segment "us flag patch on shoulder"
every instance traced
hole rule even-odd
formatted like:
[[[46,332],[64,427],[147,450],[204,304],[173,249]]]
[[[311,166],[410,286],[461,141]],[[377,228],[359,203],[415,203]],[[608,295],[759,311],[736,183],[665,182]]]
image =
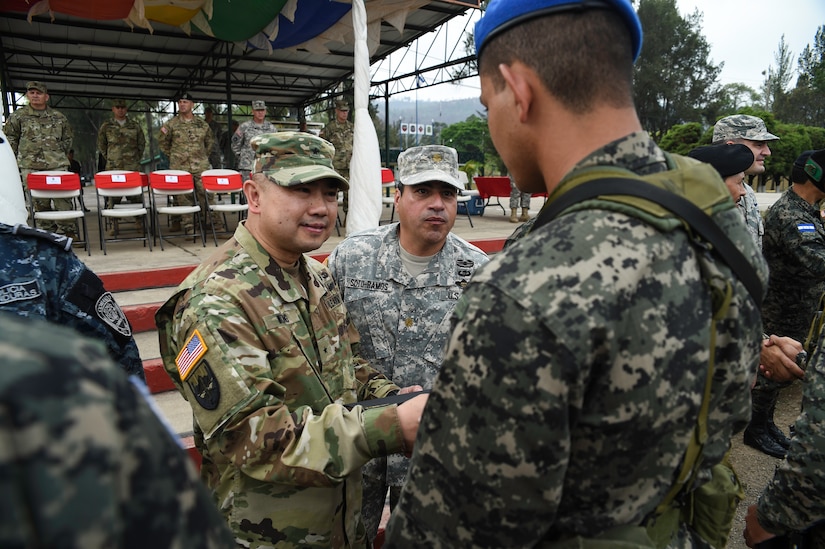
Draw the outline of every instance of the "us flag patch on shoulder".
[[[178,355],[175,361],[181,381],[185,381],[190,374],[194,366],[207,351],[207,347],[199,331],[196,328]]]

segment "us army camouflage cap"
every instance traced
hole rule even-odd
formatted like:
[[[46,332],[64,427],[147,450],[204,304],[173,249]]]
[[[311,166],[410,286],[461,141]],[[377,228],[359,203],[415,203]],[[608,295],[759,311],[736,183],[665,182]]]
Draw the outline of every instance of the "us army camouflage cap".
[[[252,109],[255,110],[259,110],[266,109],[265,101],[261,100],[255,100],[253,101],[252,102]]]
[[[29,81],[26,85],[26,90],[32,89],[36,89],[42,93],[48,93],[47,88],[42,82],[36,81]]]
[[[721,119],[715,124],[712,139],[712,143],[730,140],[741,139],[745,139],[755,141],[764,141],[779,140],[779,137],[768,132],[764,121],[760,118],[748,115],[741,114],[728,116]]]
[[[347,111],[351,110],[349,104],[346,100],[340,99],[335,101],[335,108],[338,110]]]
[[[114,99],[112,102],[112,106],[115,107],[126,107],[127,103],[125,99],[119,98],[118,99]]]
[[[250,144],[256,155],[253,173],[262,173],[275,183],[284,187],[288,187],[325,179],[331,179],[338,183],[340,190],[347,190],[349,185],[346,179],[333,169],[332,162],[335,151],[334,146],[326,140],[308,133],[296,131],[260,134],[251,140]]]
[[[458,172],[458,159],[456,149],[440,145],[427,145],[407,149],[398,156],[398,177],[401,185],[415,185],[431,181],[439,181],[447,183],[461,190],[465,188],[459,179]]]

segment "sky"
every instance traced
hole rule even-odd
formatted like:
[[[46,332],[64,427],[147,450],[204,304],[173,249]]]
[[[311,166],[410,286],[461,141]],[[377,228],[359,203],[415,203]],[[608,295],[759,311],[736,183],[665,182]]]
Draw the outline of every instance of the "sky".
[[[698,9],[703,15],[700,31],[711,46],[710,59],[714,64],[725,63],[719,78],[722,84],[743,83],[758,91],[764,81],[762,73],[770,66],[776,67],[775,55],[779,48],[780,39],[783,35],[790,51],[792,68],[796,69],[798,56],[807,45],[813,45],[817,28],[825,24],[825,0],[786,0],[779,2],[775,0],[676,0],[677,8],[684,18]],[[481,92],[476,78],[466,80],[460,85],[444,84],[416,91],[419,100],[440,100],[475,97]],[[464,26],[463,18],[457,18],[449,23],[451,30],[448,41],[460,41]],[[439,62],[419,54],[419,66],[425,67]],[[464,16],[474,21],[479,17],[476,9]],[[397,96],[415,100],[416,92],[408,92]],[[441,54],[445,48],[432,48],[432,56]],[[412,64],[415,59],[408,53],[403,62]],[[463,48],[459,47],[456,56],[463,55]],[[796,81],[795,76],[791,82],[792,87]],[[419,46],[419,52],[424,51],[424,47]],[[438,40],[443,41],[445,37],[439,36]]]

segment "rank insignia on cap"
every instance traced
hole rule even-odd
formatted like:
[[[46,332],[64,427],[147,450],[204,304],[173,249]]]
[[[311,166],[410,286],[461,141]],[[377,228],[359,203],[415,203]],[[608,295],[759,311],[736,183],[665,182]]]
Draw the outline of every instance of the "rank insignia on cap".
[[[189,338],[183,348],[178,355],[175,361],[181,381],[185,381],[190,374],[194,366],[207,351],[207,347],[203,340],[201,335],[196,328]]]

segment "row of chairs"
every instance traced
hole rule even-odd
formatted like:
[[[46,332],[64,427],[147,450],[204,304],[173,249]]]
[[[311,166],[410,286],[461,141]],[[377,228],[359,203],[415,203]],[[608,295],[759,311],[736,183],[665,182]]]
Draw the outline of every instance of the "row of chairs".
[[[179,170],[160,170],[147,174],[134,171],[109,170],[97,173],[94,179],[100,235],[100,246],[105,255],[107,242],[141,240],[152,252],[152,244],[158,240],[163,251],[163,242],[169,235],[164,236],[160,216],[192,215],[197,232],[193,232],[193,242],[199,233],[204,247],[206,219],[201,219],[201,210],[192,174]],[[79,175],[71,172],[58,171],[32,172],[27,179],[29,206],[33,213],[33,226],[47,222],[71,221],[78,224],[80,240],[88,254],[91,254],[85,217],[85,207]],[[226,227],[226,213],[237,213],[239,222],[248,210],[242,191],[243,182],[240,173],[233,170],[213,169],[202,172],[201,179],[206,193],[231,196],[231,203],[208,204],[208,210],[222,217]],[[73,205],[70,210],[34,212],[35,199],[70,199]],[[108,237],[106,229],[117,226],[129,218],[134,218],[138,229],[142,227],[142,236],[124,238],[116,234]],[[191,195],[192,205],[176,204],[174,199]],[[210,223],[214,242],[218,245],[215,223]],[[121,202],[128,197],[141,197],[133,202]]]

